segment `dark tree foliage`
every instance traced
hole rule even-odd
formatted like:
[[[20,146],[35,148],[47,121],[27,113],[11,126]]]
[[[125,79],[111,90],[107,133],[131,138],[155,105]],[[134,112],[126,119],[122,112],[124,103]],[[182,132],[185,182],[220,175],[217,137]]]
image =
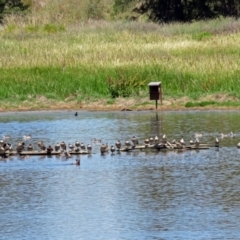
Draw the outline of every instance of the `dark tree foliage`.
[[[15,13],[16,12],[21,12],[25,10],[29,7],[28,5],[24,5],[21,0],[0,0],[0,23],[1,23],[5,14]]]
[[[172,22],[176,21],[187,22],[194,20],[198,20],[215,18],[220,16],[227,17],[229,16],[238,18],[240,14],[240,0],[144,0],[142,1],[140,0],[140,4],[133,10],[141,14],[148,14],[150,20],[157,22],[161,22],[165,23]]]

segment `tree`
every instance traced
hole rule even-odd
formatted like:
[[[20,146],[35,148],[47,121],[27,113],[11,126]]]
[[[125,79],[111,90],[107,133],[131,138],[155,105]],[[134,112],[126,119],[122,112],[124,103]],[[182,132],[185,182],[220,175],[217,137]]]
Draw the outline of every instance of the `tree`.
[[[177,21],[186,22],[194,20],[198,20],[215,18],[221,16],[225,17],[229,16],[238,18],[240,14],[240,5],[239,0],[139,0],[140,4],[133,10],[141,14],[147,14],[150,20],[157,22],[170,22]]]
[[[1,24],[5,14],[9,14],[19,12],[21,12],[25,10],[30,6],[28,5],[23,3],[22,0],[0,0],[0,22]]]

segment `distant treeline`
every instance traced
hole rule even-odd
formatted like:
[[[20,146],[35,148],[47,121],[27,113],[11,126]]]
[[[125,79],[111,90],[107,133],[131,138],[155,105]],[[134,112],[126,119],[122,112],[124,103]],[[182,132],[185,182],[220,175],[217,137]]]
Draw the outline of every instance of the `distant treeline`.
[[[25,10],[29,8],[30,4],[29,5],[28,1],[16,0],[0,0],[0,22],[1,22],[5,14],[23,13]]]
[[[233,17],[238,18],[240,15],[240,0],[144,0],[133,10],[142,14],[148,14],[149,18],[150,19],[157,22],[178,22],[176,21],[184,22],[188,22],[194,20],[199,20],[215,18],[220,17]],[[121,0],[126,2],[129,0]]]
[[[92,17],[96,16],[99,18],[104,18],[104,14],[99,14],[99,11],[104,11],[104,4],[109,6],[109,2],[112,9],[110,14],[112,18],[117,19],[119,15],[125,12],[128,12],[127,17],[133,20],[134,19],[141,15],[145,15],[150,20],[156,22],[161,22],[165,23],[172,22],[189,22],[193,20],[197,20],[210,19],[220,17],[232,17],[239,18],[240,14],[240,0],[106,0],[86,0],[89,6],[88,10],[92,14],[88,14],[88,17]],[[0,0],[0,22],[3,19],[5,14],[14,13],[25,13],[27,9],[31,9],[31,6],[35,4],[33,0]],[[50,4],[45,2],[46,5]],[[79,6],[73,6],[77,8]]]

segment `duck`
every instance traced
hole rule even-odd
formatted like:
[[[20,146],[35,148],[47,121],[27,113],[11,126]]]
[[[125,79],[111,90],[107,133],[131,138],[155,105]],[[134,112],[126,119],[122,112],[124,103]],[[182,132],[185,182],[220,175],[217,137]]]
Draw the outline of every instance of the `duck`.
[[[60,144],[60,146],[64,152],[66,149],[66,144],[63,140]]]
[[[221,138],[228,137],[228,134],[225,134],[221,133]]]
[[[115,151],[115,147],[113,146],[111,146],[110,150],[113,154]]]
[[[50,144],[47,148],[47,154],[51,154],[53,150],[53,149]]]
[[[20,152],[24,150],[25,144],[24,142],[19,142],[17,146],[17,150],[16,148],[17,152]]]
[[[200,143],[199,139],[197,138],[196,137],[194,144],[195,142],[195,146],[198,147],[199,147]]]
[[[185,145],[185,142],[183,138],[181,138],[180,143],[180,144]]]
[[[237,145],[237,148],[240,148],[240,141]]]
[[[80,159],[76,159],[76,160],[75,164],[78,165],[80,165]]]
[[[9,151],[13,151],[13,147],[12,144],[8,143],[4,144],[4,149]]]
[[[86,147],[84,143],[81,143],[80,146],[81,150],[85,151],[86,149]]]
[[[100,148],[100,151],[103,156],[105,152],[106,152],[107,148],[107,147],[104,143],[103,143]]]
[[[101,143],[101,139],[99,139],[93,138],[92,141],[93,143],[97,144]]]
[[[156,144],[160,143],[159,142],[159,137],[156,135],[154,138],[155,145]]]
[[[229,135],[231,136],[229,137],[235,137],[237,135],[235,134],[231,131]]]
[[[46,148],[43,142],[44,141],[39,141],[38,144],[38,146],[42,152],[43,151],[47,149]]]
[[[132,137],[132,141],[134,145],[134,146],[138,145],[138,139],[134,136]]]
[[[70,143],[69,142],[68,146],[71,152],[72,150],[73,152],[74,146],[74,145]]]
[[[165,133],[162,137],[162,143],[165,144],[167,143],[167,138]]]
[[[119,151],[121,147],[121,143],[120,140],[117,140],[115,144],[115,146],[116,146]]]
[[[149,143],[149,139],[148,138],[144,140],[144,142],[147,146]]]
[[[33,151],[33,147],[32,144],[29,144],[27,148],[27,151]]]
[[[75,142],[75,147],[78,148],[80,147],[80,142],[78,141]]]
[[[59,143],[55,144],[54,148],[57,153],[59,151],[61,147]]]
[[[87,151],[90,153],[92,151],[92,147],[89,143],[87,146]]]
[[[149,140],[149,144],[152,145],[154,141],[153,137],[150,137]]]
[[[73,115],[78,116],[78,112],[74,112],[76,113]]]
[[[32,138],[32,135],[30,134],[28,135],[24,135],[23,138],[24,140],[28,140]]]
[[[131,146],[131,145],[130,141],[126,140],[125,143],[125,144],[127,147],[128,148],[132,147]]]
[[[203,134],[201,133],[196,133],[194,134],[195,138],[199,138],[203,137]]]
[[[3,135],[3,140],[6,140],[11,139],[11,135]]]
[[[0,146],[4,146],[2,145],[6,142],[2,139],[0,139]]]

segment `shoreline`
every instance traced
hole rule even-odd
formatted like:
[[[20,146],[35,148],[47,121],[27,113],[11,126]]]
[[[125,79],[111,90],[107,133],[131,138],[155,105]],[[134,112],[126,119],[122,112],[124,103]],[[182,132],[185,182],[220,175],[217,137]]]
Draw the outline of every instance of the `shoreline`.
[[[235,102],[239,99],[234,99],[225,95],[210,95],[198,99],[194,101],[187,97],[177,98],[165,97],[162,102],[162,105],[159,100],[157,110],[155,106],[155,101],[150,101],[148,97],[138,97],[110,99],[100,99],[96,100],[92,99],[86,100],[80,102],[74,101],[60,101],[49,99],[44,99],[31,101],[15,102],[0,102],[0,113],[7,112],[19,112],[54,111],[97,111],[101,112],[114,111],[132,111],[136,112],[145,111],[188,111],[225,110],[223,111],[232,110],[240,110],[240,106],[230,106],[228,105],[224,106],[224,103]],[[221,104],[219,105],[212,105],[200,106],[186,107],[186,102],[205,102],[208,101],[213,101]]]

